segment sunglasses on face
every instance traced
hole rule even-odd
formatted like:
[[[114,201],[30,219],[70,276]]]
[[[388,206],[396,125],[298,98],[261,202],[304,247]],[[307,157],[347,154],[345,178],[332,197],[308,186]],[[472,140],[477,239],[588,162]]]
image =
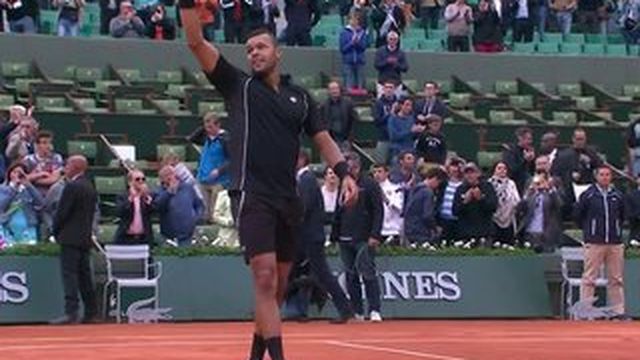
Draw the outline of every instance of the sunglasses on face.
[[[146,178],[144,177],[138,177],[134,178],[134,181],[138,182],[142,182],[146,181]]]

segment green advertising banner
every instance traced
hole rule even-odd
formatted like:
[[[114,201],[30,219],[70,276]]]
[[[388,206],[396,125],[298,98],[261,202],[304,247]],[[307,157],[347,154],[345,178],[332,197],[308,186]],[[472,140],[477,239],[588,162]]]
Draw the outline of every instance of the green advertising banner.
[[[383,315],[388,318],[526,318],[551,316],[549,296],[544,276],[544,264],[541,258],[532,256],[518,257],[382,257],[378,259],[383,302]],[[241,257],[233,256],[213,256],[209,257],[157,257],[163,264],[163,273],[160,283],[160,307],[175,320],[233,320],[250,319],[252,315],[253,299],[250,274]],[[58,259],[43,257],[2,257],[0,264],[0,323],[43,322],[60,315],[63,308],[63,300]],[[339,262],[335,258],[330,261],[336,272],[340,271]],[[330,305],[320,316],[333,316],[333,310]],[[129,293],[129,301],[143,300],[150,293],[144,292],[141,299],[132,299]]]

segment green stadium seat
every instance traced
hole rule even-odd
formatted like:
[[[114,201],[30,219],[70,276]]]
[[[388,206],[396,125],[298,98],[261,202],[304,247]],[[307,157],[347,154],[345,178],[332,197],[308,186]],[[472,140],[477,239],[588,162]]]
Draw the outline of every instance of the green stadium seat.
[[[544,36],[544,42],[551,43],[559,43],[563,42],[563,34],[561,33],[545,33]]]
[[[451,92],[451,81],[447,80],[435,80],[435,81],[438,85],[440,90],[440,94],[446,96]]]
[[[537,52],[536,51],[536,44],[532,42],[528,43],[514,43],[513,48],[515,53],[525,53],[529,54]]]
[[[595,110],[597,106],[595,97],[589,96],[585,96],[587,97],[577,97],[573,99],[576,101],[576,108],[586,111],[590,111]]]
[[[167,84],[181,84],[183,81],[182,73],[179,71],[167,71],[161,70],[157,72],[156,78],[159,82]]]
[[[553,114],[553,123],[561,125],[570,126],[575,126],[577,123],[577,115],[575,112],[571,111],[554,111]]]
[[[545,39],[545,42],[544,42],[537,44],[537,53],[542,54],[554,54],[552,55],[558,54],[559,50],[559,43],[557,42],[549,42],[551,41]]]
[[[30,89],[31,84],[36,83],[41,83],[42,81],[41,79],[27,78],[17,78],[15,81],[15,88],[16,92],[19,97],[27,97],[31,94]]]
[[[607,44],[625,44],[626,42],[622,34],[616,33],[618,34],[608,34],[607,37]]]
[[[636,98],[640,98],[640,84],[626,84],[624,85],[623,86],[623,95],[627,97]]]
[[[298,77],[298,85],[303,87],[307,89],[320,88],[322,87],[320,83],[320,78],[319,80],[318,76],[312,75],[304,75],[306,76],[302,76]]]
[[[606,53],[604,44],[584,44],[583,51],[584,54],[591,55],[603,55]]]
[[[482,169],[490,169],[494,164],[502,159],[502,153],[500,152],[482,151],[478,151],[477,156],[477,160],[478,166]]]
[[[209,81],[203,71],[193,71],[192,74],[198,84],[203,85],[208,85],[210,84]]]
[[[422,45],[422,43],[426,40],[419,38],[404,38],[402,41],[402,46],[403,50],[408,51],[416,51],[421,49]]]
[[[157,99],[153,101],[163,109],[172,115],[191,115],[191,111],[182,110],[181,107],[180,101],[176,99]]]
[[[449,104],[452,108],[459,109],[463,109],[468,108],[471,104],[471,95],[468,93],[451,93],[449,97]]]
[[[579,124],[580,126],[585,127],[603,127],[607,125],[607,122],[605,121],[581,121]]]
[[[518,83],[515,81],[497,81],[495,84],[495,93],[499,95],[517,95],[518,93]]]
[[[571,33],[564,36],[563,39],[564,42],[581,44],[585,43],[585,37],[583,34]]]
[[[28,63],[16,62],[3,62],[1,66],[2,77],[6,79],[12,79],[30,77],[31,75],[31,68]]]
[[[516,108],[528,110],[526,109],[533,109],[534,107],[534,103],[533,96],[529,95],[513,95],[509,97],[509,101],[510,105]]]
[[[628,52],[627,45],[621,44],[608,44],[606,47],[606,51],[607,55],[612,56],[627,56]]]
[[[14,105],[15,101],[14,96],[9,94],[0,94],[0,110],[6,110],[13,105]]]
[[[126,190],[126,184],[124,176],[95,176],[94,178],[95,188],[99,195],[118,195],[124,193]]]
[[[120,76],[125,80],[131,83],[138,82],[143,79],[142,78],[141,70],[137,69],[118,69],[117,71]]]
[[[441,39],[427,39],[421,43],[421,49],[426,51],[429,52],[439,52],[444,51],[443,43]]]
[[[328,90],[325,88],[319,88],[315,89],[310,89],[309,91],[314,100],[319,104],[321,104],[325,102],[328,98]]]
[[[75,155],[77,154],[84,155],[87,159],[92,160],[97,158],[97,144],[95,141],[83,140],[68,140],[67,143],[67,155]]]
[[[427,34],[428,38],[433,39],[441,40],[447,38],[447,33],[445,29],[429,29]]]
[[[186,96],[186,90],[193,87],[192,85],[176,84],[168,84],[167,89],[165,92],[165,94],[171,97],[180,99],[184,99]]]
[[[583,49],[583,48],[581,43],[561,43],[560,46],[561,53],[567,55],[577,55],[582,53]]]
[[[505,110],[490,110],[489,115],[489,119],[490,123],[495,124],[504,124],[512,120],[514,120],[515,116],[513,111]]]
[[[360,121],[369,122],[373,122],[373,118],[372,111],[371,107],[367,106],[359,106],[355,108],[356,113],[357,113],[360,120]]]
[[[403,79],[402,81],[404,85],[408,88],[410,92],[415,93],[416,93],[422,90],[419,87],[418,81],[415,79]]]
[[[578,97],[582,95],[582,91],[581,86],[580,84],[558,84],[558,95],[566,97]]]
[[[44,108],[49,107],[65,107],[66,105],[66,99],[63,97],[38,97],[36,100],[36,106]]]
[[[95,82],[95,87],[94,89],[96,93],[105,96],[109,93],[109,87],[122,85],[123,84],[116,80],[99,80]]]
[[[585,43],[590,44],[602,44],[606,43],[606,37],[605,37],[601,34],[586,34],[584,35],[585,39]]]
[[[544,92],[546,92],[546,85],[544,83],[540,83],[536,82],[535,83],[531,83],[532,87],[533,87],[538,90]]]
[[[365,88],[372,91],[375,91],[377,87],[378,82],[377,78],[373,77],[367,77],[365,80]]]
[[[57,34],[57,23],[59,12],[55,10],[46,10],[42,9],[39,13],[40,17],[40,33],[47,34]]]
[[[95,83],[98,81],[103,79],[103,72],[100,68],[86,67],[78,67],[75,71],[75,80],[81,84],[90,83]]]
[[[151,109],[145,109],[143,106],[143,100],[139,99],[116,99],[114,103],[115,103],[115,112],[119,113],[123,113],[144,114],[155,113],[155,111]]]
[[[187,156],[187,146],[178,144],[159,144],[156,148],[157,160],[161,160],[167,155],[177,155],[181,161],[185,161]]]
[[[96,106],[96,100],[92,98],[74,98],[74,100],[83,111],[90,113],[108,113],[110,109],[104,108],[100,108]]]
[[[225,106],[223,102],[206,102],[202,101],[198,103],[198,115],[201,116],[205,115],[207,113],[212,112],[216,114],[220,117],[226,116],[226,111]]]

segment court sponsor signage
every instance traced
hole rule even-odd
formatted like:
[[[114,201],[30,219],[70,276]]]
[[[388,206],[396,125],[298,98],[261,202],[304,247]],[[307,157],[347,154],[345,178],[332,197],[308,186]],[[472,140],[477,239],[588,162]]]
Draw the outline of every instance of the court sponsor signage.
[[[458,280],[458,273],[455,271],[404,271],[390,272],[389,271],[381,273],[383,296],[383,300],[422,301],[436,301],[440,300],[444,301],[455,302],[460,300],[462,296],[462,289]]]
[[[29,289],[27,283],[27,273],[23,271],[0,271],[0,303],[21,304],[27,302],[29,298]]]

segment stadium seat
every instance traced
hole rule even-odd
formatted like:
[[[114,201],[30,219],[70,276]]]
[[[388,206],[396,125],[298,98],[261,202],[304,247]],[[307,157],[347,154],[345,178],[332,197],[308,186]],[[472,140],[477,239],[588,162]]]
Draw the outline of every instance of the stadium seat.
[[[159,82],[167,84],[181,84],[183,80],[182,73],[179,71],[167,71],[161,70],[157,72],[156,78]]]
[[[322,104],[323,103],[327,100],[328,96],[328,90],[324,88],[318,88],[316,89],[310,89],[309,91],[311,95],[318,104]]]
[[[492,167],[496,162],[502,159],[502,153],[500,152],[482,151],[478,151],[477,156],[477,160],[478,166],[482,169],[488,169]]]
[[[441,95],[446,96],[451,92],[451,81],[447,80],[436,80],[434,81],[438,84],[440,91],[439,91]]]
[[[103,79],[103,72],[100,68],[86,67],[79,67],[75,69],[75,80],[82,85],[87,84],[94,84],[98,81]]]
[[[125,80],[131,83],[138,82],[142,80],[141,70],[137,69],[118,69],[117,71],[120,76]]]
[[[118,195],[124,193],[126,190],[126,182],[124,176],[95,176],[94,178],[95,188],[99,195]]]
[[[557,125],[574,126],[577,124],[577,116],[575,112],[571,111],[554,111],[553,114],[553,124]]]
[[[563,40],[564,42],[581,44],[585,43],[585,37],[583,34],[571,33],[570,34],[564,35]]]
[[[516,108],[528,110],[526,109],[533,109],[534,105],[533,96],[529,95],[513,95],[509,97],[509,101],[510,105]]]
[[[495,93],[498,95],[517,95],[518,93],[518,85],[516,81],[497,81],[495,84]]]
[[[508,122],[509,121],[514,119],[514,113],[515,112],[506,110],[507,111],[501,110],[490,110],[489,115],[489,121],[493,124],[504,124]]]
[[[625,44],[626,42],[622,34],[618,33],[614,33],[616,34],[608,34],[607,37],[607,44]]]
[[[175,99],[155,99],[154,102],[160,107],[167,112],[172,115],[191,115],[191,111],[182,110],[181,107],[180,101]]]
[[[626,84],[624,85],[623,86],[623,95],[627,97],[636,98],[640,98],[640,84]]]
[[[563,42],[563,34],[561,33],[550,33],[548,32],[544,34],[544,42],[551,43],[559,43]]]
[[[38,97],[36,100],[36,107],[41,110],[45,111],[54,112],[71,112],[74,110],[67,105],[67,100],[63,97]]]
[[[355,110],[359,117],[360,121],[368,122],[372,122],[373,120],[372,110],[371,107],[367,106],[359,106],[355,108]]]
[[[120,113],[131,113],[142,114],[155,113],[155,111],[151,109],[144,109],[143,104],[143,100],[139,99],[115,99],[115,112]]]
[[[459,109],[463,109],[468,108],[471,104],[471,95],[467,93],[451,93],[449,97],[449,105],[454,108]]]
[[[307,89],[320,88],[321,86],[318,76],[311,75],[308,75],[304,76],[300,76],[297,81],[298,85],[303,87]]]
[[[226,116],[226,111],[224,102],[206,102],[202,101],[198,103],[198,116],[202,116],[209,112],[212,112],[216,114],[220,117]]]
[[[203,71],[193,71],[192,74],[198,84],[203,85],[210,85],[209,81]]]
[[[561,43],[560,46],[561,53],[567,55],[577,55],[582,53],[583,51],[582,44],[580,43]]]
[[[19,98],[27,98],[31,95],[30,88],[31,84],[36,83],[41,83],[42,81],[41,79],[27,78],[17,78],[15,81],[15,91]]]
[[[606,37],[605,37],[601,34],[584,34],[585,39],[585,43],[590,44],[601,44],[606,43]]]
[[[513,48],[515,53],[525,53],[529,54],[537,52],[536,51],[536,46],[537,45],[532,42],[528,43],[514,43]]]
[[[7,94],[0,94],[0,110],[7,110],[10,106],[14,105],[15,101],[13,95]]]
[[[426,51],[429,52],[439,52],[444,51],[442,39],[427,39],[421,43],[421,49]]]
[[[419,89],[418,81],[415,79],[403,79],[403,84],[408,88],[410,92],[414,94],[423,89]]]
[[[594,110],[597,106],[595,97],[589,96],[585,97],[577,97],[573,99],[576,101],[576,107],[581,110],[590,111]]]
[[[550,54],[554,55],[558,54],[559,50],[559,43],[557,42],[551,42],[545,38],[545,42],[544,42],[537,44],[537,53],[544,54]]]
[[[605,45],[603,44],[584,44],[583,51],[584,54],[591,55],[605,55],[606,51],[605,50]]]
[[[581,86],[580,84],[568,84],[564,83],[566,84],[558,84],[558,95],[565,97],[577,97],[582,95],[582,91]]]
[[[629,55],[628,52],[627,45],[621,44],[609,44],[607,45],[606,46],[606,52],[608,56],[625,56]]]
[[[100,108],[96,106],[96,100],[92,98],[74,98],[74,100],[83,111],[90,113],[106,113],[110,110],[106,108]]]
[[[174,154],[179,157],[181,161],[186,161],[187,149],[186,145],[174,144],[158,144],[156,148],[157,159],[162,160],[165,155]]]
[[[71,140],[67,142],[67,155],[72,155],[79,154],[84,155],[87,159],[91,160],[95,160],[97,157],[97,144],[95,141],[83,140]]]
[[[6,80],[12,80],[18,78],[25,78],[31,76],[31,68],[28,63],[16,62],[3,62],[1,66],[2,77]]]

